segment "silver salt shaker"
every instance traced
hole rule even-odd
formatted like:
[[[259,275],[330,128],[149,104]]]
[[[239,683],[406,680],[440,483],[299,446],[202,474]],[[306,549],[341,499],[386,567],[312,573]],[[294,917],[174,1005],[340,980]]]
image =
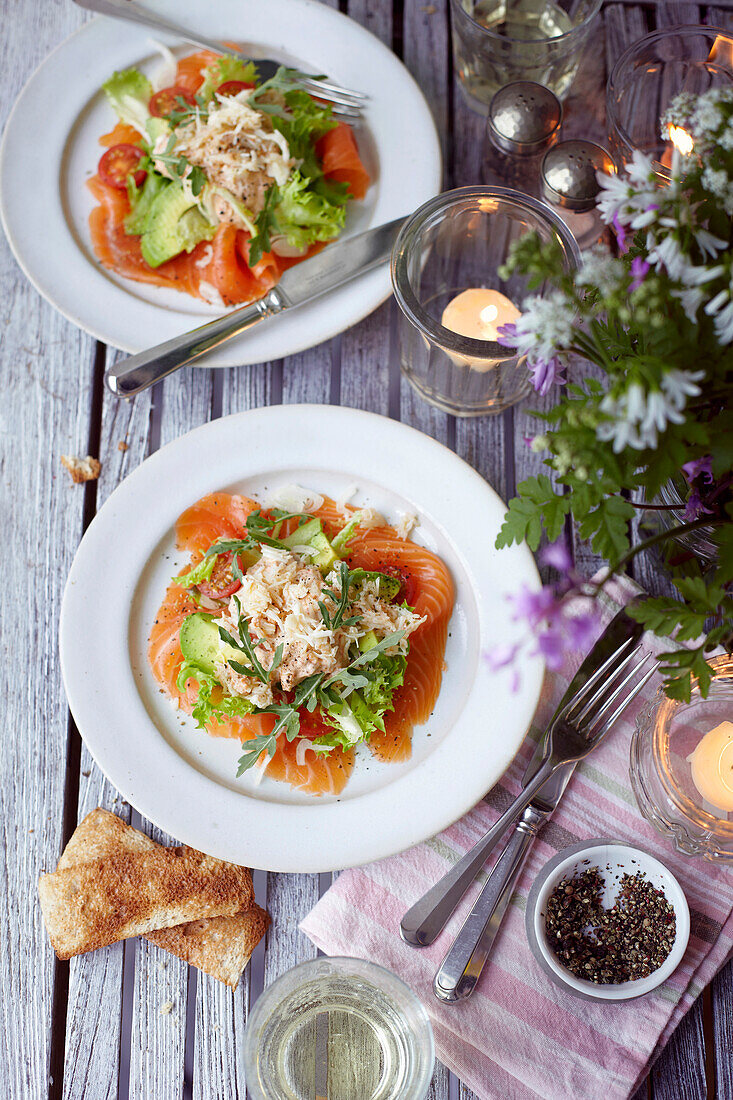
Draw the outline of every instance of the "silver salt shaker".
[[[489,106],[482,166],[482,181],[487,184],[513,188],[536,198],[540,197],[540,170],[543,156],[557,139],[562,119],[562,108],[559,100],[547,87],[531,81],[518,81],[502,87],[493,97]]]
[[[574,235],[581,250],[589,248],[600,240],[606,229],[596,205],[596,198],[601,188],[595,175],[599,171],[613,175],[617,170],[614,160],[606,150],[594,143],[584,140],[568,140],[557,144],[544,155],[541,167],[541,196],[563,220]]]

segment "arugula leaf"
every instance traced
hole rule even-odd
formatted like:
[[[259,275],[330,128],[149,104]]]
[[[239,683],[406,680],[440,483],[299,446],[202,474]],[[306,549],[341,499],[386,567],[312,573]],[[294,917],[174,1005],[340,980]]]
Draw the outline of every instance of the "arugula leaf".
[[[235,594],[233,598],[238,614],[238,626],[239,642],[223,627],[219,625],[219,636],[230,646],[243,652],[250,662],[250,668],[233,659],[228,660],[228,665],[241,675],[257,679],[264,683],[269,685],[271,673],[277,668],[281,661],[283,652],[283,644],[278,645],[274,656],[273,663],[269,670],[265,670],[256,653],[254,644],[250,635],[247,621],[242,612],[239,598]]]
[[[255,219],[256,235],[250,239],[249,246],[248,260],[250,268],[255,267],[260,261],[264,252],[270,252],[272,245],[270,233],[277,230],[277,221],[275,211],[280,195],[277,185],[273,183],[266,193],[263,208]]]
[[[269,757],[273,758],[277,745],[277,737],[272,733],[258,735],[246,742],[242,742],[243,754],[239,759],[236,777],[238,778],[247,770],[256,764],[262,752],[266,751]]]
[[[349,602],[350,572],[347,563],[340,562],[340,573],[341,591],[340,595],[333,590],[324,588],[323,592],[329,597],[336,606],[336,612],[331,616],[324,601],[317,601],[324,624],[327,629],[336,630],[342,626],[348,626],[360,621],[361,616],[357,615],[344,619],[344,614]]]

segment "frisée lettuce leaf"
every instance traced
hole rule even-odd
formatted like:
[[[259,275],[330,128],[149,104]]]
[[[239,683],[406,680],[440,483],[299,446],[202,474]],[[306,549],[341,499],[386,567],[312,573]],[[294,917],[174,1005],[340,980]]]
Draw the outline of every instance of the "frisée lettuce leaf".
[[[115,72],[103,85],[103,90],[109,102],[121,121],[133,127],[147,140],[148,136],[146,124],[150,117],[149,102],[153,92],[151,82],[138,70],[133,68]]]
[[[314,181],[303,175],[302,170],[295,169],[285,185],[280,188],[279,202],[274,211],[274,218],[277,230],[285,236],[290,245],[300,248],[305,248],[318,241],[327,241],[339,236],[345,225],[345,205],[348,199],[348,189],[346,184],[326,181],[322,178]]]

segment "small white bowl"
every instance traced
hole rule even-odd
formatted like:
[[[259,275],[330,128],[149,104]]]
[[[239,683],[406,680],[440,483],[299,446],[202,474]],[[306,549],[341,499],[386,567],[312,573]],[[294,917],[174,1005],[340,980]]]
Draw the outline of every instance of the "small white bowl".
[[[621,1001],[643,996],[664,982],[674,971],[684,956],[690,933],[690,917],[688,904],[679,882],[661,862],[644,851],[613,840],[603,839],[566,848],[547,863],[537,876],[528,897],[525,920],[530,947],[539,964],[550,978],[576,996],[595,1001]],[[675,911],[676,937],[672,950],[662,965],[645,978],[617,984],[600,984],[577,978],[562,964],[549,945],[545,930],[545,911],[548,898],[559,882],[594,866],[598,867],[605,880],[604,904],[611,907],[618,891],[618,882],[623,874],[646,873],[646,879],[663,892]]]

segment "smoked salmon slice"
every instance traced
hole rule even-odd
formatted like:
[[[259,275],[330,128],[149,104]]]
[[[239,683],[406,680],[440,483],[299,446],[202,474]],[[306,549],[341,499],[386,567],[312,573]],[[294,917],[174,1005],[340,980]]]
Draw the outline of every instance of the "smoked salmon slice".
[[[352,129],[347,123],[341,122],[333,129],[324,134],[316,144],[316,149],[321,161],[324,174],[327,178],[339,182],[346,183],[353,198],[361,199],[366,195],[370,182],[370,177],[361,160]]]
[[[368,742],[371,753],[383,762],[398,762],[410,757],[413,728],[429,719],[440,691],[448,627],[454,601],[454,586],[448,569],[432,551],[400,537],[392,526],[358,527],[347,548],[349,565],[396,575],[403,583],[403,598],[426,620],[411,636],[403,685],[394,692],[392,710],[384,715],[385,732],[375,731]],[[259,762],[268,777],[289,783],[293,788],[307,793],[337,795],[342,791],[354,767],[354,752],[336,749],[327,755],[302,747],[298,761],[298,740],[290,742],[281,734],[271,760],[263,753]],[[176,523],[176,544],[197,562],[215,540],[241,538],[246,532],[246,518],[260,506],[253,500],[240,494],[212,492],[184,511]],[[150,634],[148,656],[153,675],[169,696],[178,700],[182,710],[191,713],[199,686],[191,679],[183,695],[176,684],[183,662],[179,639],[181,622],[197,607],[186,591],[174,582],[168,588]],[[210,734],[244,741],[272,730],[276,718],[268,714],[210,722],[207,728]],[[320,517],[328,534],[332,536],[345,525],[355,509],[325,498],[321,507],[311,513]],[[323,732],[322,719],[304,712],[302,730],[305,737],[314,737]]]

